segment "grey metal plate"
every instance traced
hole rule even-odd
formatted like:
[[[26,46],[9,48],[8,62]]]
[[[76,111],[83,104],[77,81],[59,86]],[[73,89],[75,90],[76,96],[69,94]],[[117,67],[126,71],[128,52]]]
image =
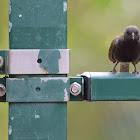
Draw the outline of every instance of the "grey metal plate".
[[[15,49],[17,50],[9,50],[9,52],[7,64],[7,74],[66,74],[70,73],[70,50],[68,49],[51,49],[53,50],[48,49],[44,50],[46,49],[39,50],[41,49],[29,49],[27,50],[23,49],[19,49],[21,50]]]

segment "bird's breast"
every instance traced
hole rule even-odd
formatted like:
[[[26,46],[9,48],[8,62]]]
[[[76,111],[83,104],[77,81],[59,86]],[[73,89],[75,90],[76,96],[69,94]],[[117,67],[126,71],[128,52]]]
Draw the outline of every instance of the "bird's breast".
[[[122,42],[124,43],[119,43],[116,47],[114,52],[114,56],[117,61],[122,62],[134,62],[138,60],[140,55],[140,46],[138,44],[130,43],[126,43]]]

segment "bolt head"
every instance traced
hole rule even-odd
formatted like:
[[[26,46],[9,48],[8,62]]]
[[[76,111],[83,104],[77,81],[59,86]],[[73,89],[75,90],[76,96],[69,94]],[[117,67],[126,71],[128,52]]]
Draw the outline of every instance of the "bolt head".
[[[70,93],[75,96],[78,96],[81,92],[81,85],[79,83],[75,82],[74,83],[70,85]]]
[[[1,69],[4,65],[4,60],[2,56],[0,56],[0,67]]]
[[[0,97],[4,96],[6,93],[6,87],[2,84],[0,84]]]

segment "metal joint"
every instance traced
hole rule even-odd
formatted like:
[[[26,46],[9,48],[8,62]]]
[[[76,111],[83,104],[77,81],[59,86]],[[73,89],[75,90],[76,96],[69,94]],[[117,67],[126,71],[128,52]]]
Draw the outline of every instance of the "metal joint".
[[[0,84],[0,97],[3,97],[6,93],[6,87],[2,84]]]
[[[75,82],[71,84],[70,87],[70,93],[75,96],[78,96],[81,92],[81,85],[79,83]]]

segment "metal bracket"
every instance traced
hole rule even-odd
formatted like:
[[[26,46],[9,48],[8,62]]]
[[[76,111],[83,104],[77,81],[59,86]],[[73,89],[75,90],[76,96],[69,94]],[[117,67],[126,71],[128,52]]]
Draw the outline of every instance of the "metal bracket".
[[[4,55],[6,55],[6,57],[2,57],[2,55],[4,52],[5,51],[0,51],[0,56],[5,60],[0,62],[5,62],[5,65],[1,65],[6,68],[2,71],[1,72],[2,75],[5,71],[6,74],[16,74],[14,75],[23,74],[66,74],[70,73],[70,50],[68,49],[31,49],[26,50],[26,49],[21,50],[23,49],[17,50],[19,49],[14,50],[10,49],[12,50],[6,50]]]
[[[4,101],[11,102],[58,102],[77,101],[82,101],[83,99],[84,90],[83,85],[83,78],[81,77],[38,77],[18,78],[11,78],[3,77],[5,78],[0,78],[0,102],[6,102]],[[79,85],[78,90],[80,91],[77,95],[73,95],[71,92],[72,85],[75,85],[76,82],[76,86],[78,85]],[[77,88],[78,87],[74,87],[75,88],[73,89]]]
[[[130,73],[118,73],[114,74],[107,72],[86,72],[81,75],[84,79],[84,96],[85,100],[92,101],[140,101],[140,85],[139,87],[140,79],[140,75],[134,75]]]
[[[69,83],[70,85],[69,78],[67,77],[49,77],[37,78],[33,77],[35,78],[7,78],[6,81],[7,90],[6,97],[6,101],[11,102],[61,102],[65,102],[69,101],[70,96],[69,91]]]

